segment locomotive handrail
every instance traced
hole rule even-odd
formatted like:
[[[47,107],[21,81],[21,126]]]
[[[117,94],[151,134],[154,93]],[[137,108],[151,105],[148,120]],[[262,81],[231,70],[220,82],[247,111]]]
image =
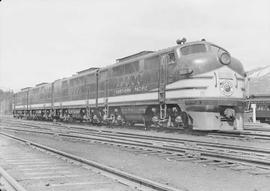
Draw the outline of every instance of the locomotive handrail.
[[[217,87],[217,76],[216,72],[214,72],[215,82],[215,87]]]
[[[238,81],[237,76],[234,72],[235,81],[236,79],[235,88],[238,88]]]

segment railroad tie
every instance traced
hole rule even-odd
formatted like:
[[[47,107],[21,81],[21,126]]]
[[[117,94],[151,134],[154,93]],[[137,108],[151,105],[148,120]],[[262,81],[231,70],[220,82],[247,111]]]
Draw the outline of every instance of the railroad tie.
[[[254,175],[268,175],[266,176],[270,177],[270,170],[263,170],[255,169],[250,171],[247,173]]]
[[[248,170],[252,170],[252,168],[253,167],[244,165],[240,165],[238,166],[234,166],[230,168],[237,171]]]
[[[175,158],[174,160],[179,161],[191,161],[198,160],[196,158],[182,157],[177,157],[179,158]]]

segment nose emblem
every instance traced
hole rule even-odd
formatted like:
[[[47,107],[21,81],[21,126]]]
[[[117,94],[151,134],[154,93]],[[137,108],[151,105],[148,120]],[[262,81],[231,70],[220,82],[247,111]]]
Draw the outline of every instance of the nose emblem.
[[[233,83],[231,81],[225,80],[227,81],[222,81],[220,84],[220,90],[223,95],[228,96],[229,96],[233,94]]]

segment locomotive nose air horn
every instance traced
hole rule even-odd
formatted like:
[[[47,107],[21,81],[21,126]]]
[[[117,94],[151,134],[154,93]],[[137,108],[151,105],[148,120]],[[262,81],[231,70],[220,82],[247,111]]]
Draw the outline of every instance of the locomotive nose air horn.
[[[181,38],[183,39],[177,39],[176,42],[178,45],[185,44],[185,42],[188,40],[185,38]]]

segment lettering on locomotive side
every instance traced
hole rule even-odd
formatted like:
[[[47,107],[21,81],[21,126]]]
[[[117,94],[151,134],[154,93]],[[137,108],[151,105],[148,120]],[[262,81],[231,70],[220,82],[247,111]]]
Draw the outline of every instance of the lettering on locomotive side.
[[[115,95],[129,94],[132,93],[138,93],[149,90],[146,84],[146,79],[144,82],[140,74],[137,75],[131,75],[117,78],[115,81],[116,86],[113,91]],[[112,86],[111,88],[113,88]]]
[[[115,94],[118,95],[123,94],[127,94],[132,92],[131,88],[122,88],[115,90]]]

